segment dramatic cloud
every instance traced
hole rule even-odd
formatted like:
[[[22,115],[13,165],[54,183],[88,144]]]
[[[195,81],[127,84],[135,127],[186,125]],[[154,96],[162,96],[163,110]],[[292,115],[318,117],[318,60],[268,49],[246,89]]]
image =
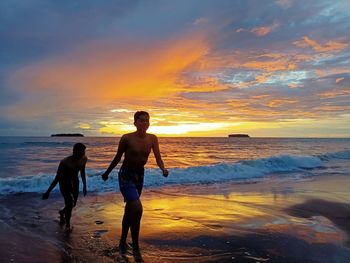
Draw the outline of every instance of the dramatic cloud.
[[[176,84],[177,75],[207,52],[206,43],[199,38],[192,36],[158,43],[149,43],[143,42],[118,45],[112,42],[95,43],[79,48],[71,53],[48,59],[22,68],[11,75],[10,80],[11,85],[31,92],[63,94],[68,100],[71,96],[78,104],[87,99],[89,103],[102,101],[107,102],[117,99],[129,99],[133,97],[150,97],[155,98],[176,92]],[[75,95],[70,94],[75,90],[80,90]]]
[[[332,2],[325,0],[306,1],[302,4],[291,0],[273,0],[269,1],[251,0],[242,2],[205,0],[177,1],[112,1],[77,3],[69,1],[38,1],[22,2],[6,0],[0,3],[0,124],[0,135],[44,135],[55,132],[83,132],[88,135],[119,135],[134,129],[132,117],[134,111],[144,109],[151,113],[151,131],[161,135],[192,136],[226,136],[228,132],[246,132],[256,136],[349,136],[350,110],[350,70],[348,65],[350,60],[350,18],[348,0]]]

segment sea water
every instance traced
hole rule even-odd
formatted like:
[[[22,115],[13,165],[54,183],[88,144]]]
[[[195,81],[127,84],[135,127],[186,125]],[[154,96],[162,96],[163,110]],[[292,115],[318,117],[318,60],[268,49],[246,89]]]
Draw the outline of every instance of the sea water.
[[[146,168],[145,181],[145,188],[156,188],[164,185],[207,184],[230,182],[245,183],[256,182],[262,180],[303,180],[325,175],[333,176],[338,175],[350,176],[350,139],[330,138],[210,138],[159,138],[160,147],[163,160],[170,173],[169,178],[163,178],[151,152]],[[118,191],[117,172],[121,164],[111,173],[109,181],[105,182],[101,179],[101,175],[109,165],[116,152],[120,138],[116,137],[0,137],[0,194],[4,195],[22,192],[44,192],[55,176],[59,162],[65,157],[71,154],[73,145],[77,142],[83,142],[87,147],[86,153],[88,157],[87,170],[88,191],[93,192],[102,192]],[[54,190],[58,192],[58,187]]]

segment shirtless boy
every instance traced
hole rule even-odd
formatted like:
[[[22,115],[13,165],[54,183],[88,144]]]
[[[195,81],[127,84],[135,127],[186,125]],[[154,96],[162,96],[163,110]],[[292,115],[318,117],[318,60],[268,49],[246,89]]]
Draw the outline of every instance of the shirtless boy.
[[[130,227],[133,246],[133,254],[136,262],[143,262],[139,247],[139,237],[140,225],[143,209],[140,199],[140,196],[142,191],[144,176],[144,167],[147,162],[149,155],[152,149],[156,160],[157,164],[162,171],[164,177],[168,177],[168,171],[164,166],[160,153],[157,136],[147,133],[146,132],[149,127],[149,121],[150,117],[148,113],[144,111],[139,111],[134,114],[134,124],[138,130],[134,132],[123,135],[120,140],[117,152],[114,158],[108,168],[102,176],[103,180],[106,181],[110,172],[114,169],[121,159],[121,158],[124,153],[124,159],[118,175],[120,190],[126,203],[122,223],[122,231],[119,246],[119,250],[121,254],[125,254],[127,251],[127,245],[126,241],[129,229]]]
[[[42,195],[42,199],[48,199],[50,193],[59,182],[60,190],[65,202],[65,207],[59,211],[60,217],[60,223],[66,225],[66,232],[71,232],[72,230],[70,222],[72,210],[75,206],[78,198],[79,190],[79,179],[78,177],[79,171],[81,176],[83,184],[83,191],[84,197],[87,193],[86,182],[86,177],[85,168],[87,160],[85,153],[86,146],[81,143],[76,143],[73,148],[73,154],[63,159],[60,163],[58,168],[57,173],[53,181],[46,192]]]

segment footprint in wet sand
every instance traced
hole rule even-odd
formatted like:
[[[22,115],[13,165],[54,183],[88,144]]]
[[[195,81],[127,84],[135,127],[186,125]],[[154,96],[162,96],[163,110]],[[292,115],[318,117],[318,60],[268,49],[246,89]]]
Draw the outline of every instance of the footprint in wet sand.
[[[102,235],[108,232],[108,230],[97,230],[93,232],[91,236],[91,238],[101,238]]]

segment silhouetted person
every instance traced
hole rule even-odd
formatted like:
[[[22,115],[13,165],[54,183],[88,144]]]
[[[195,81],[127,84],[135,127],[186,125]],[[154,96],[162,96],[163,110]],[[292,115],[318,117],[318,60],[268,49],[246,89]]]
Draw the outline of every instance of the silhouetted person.
[[[79,179],[78,177],[79,171],[81,176],[83,184],[83,191],[84,197],[87,192],[86,183],[86,179],[85,168],[87,160],[85,153],[86,146],[81,143],[76,143],[73,148],[73,154],[63,159],[60,163],[58,168],[57,173],[53,181],[47,191],[42,195],[42,199],[48,199],[50,193],[59,182],[60,190],[65,202],[65,207],[59,211],[61,224],[66,224],[66,231],[71,233],[72,229],[70,223],[71,215],[73,207],[75,207],[78,198],[79,192]]]
[[[102,176],[103,180],[106,181],[110,172],[114,169],[121,159],[121,158],[124,153],[124,159],[118,175],[120,190],[124,198],[124,202],[126,202],[122,224],[122,231],[119,246],[119,251],[123,256],[127,251],[127,245],[126,241],[129,229],[130,227],[133,246],[133,254],[136,262],[143,262],[143,260],[139,248],[139,239],[140,223],[143,210],[140,198],[143,186],[144,178],[144,167],[147,162],[149,155],[152,149],[156,160],[157,164],[162,171],[164,177],[168,177],[168,171],[164,166],[160,153],[157,136],[147,133],[146,132],[149,127],[149,121],[150,117],[148,113],[144,111],[139,111],[134,114],[134,124],[138,130],[134,132],[126,134],[121,137],[116,155],[106,171]]]

